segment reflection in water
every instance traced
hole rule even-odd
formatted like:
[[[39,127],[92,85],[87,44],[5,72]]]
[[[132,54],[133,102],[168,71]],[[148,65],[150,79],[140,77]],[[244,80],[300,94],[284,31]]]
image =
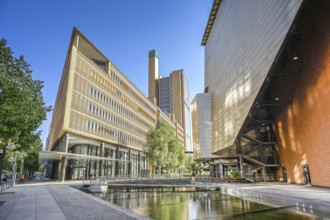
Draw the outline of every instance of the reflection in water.
[[[174,193],[172,188],[137,188],[133,189],[124,187],[126,188],[120,188],[110,189],[106,192],[102,193],[93,193],[93,195],[123,207],[158,220],[174,220],[197,219],[265,219],[269,220],[274,219],[316,219],[306,216],[302,216],[292,211],[292,208],[285,208],[275,209],[269,206],[236,197],[230,196],[217,191],[187,191],[183,188],[180,189],[176,188]]]

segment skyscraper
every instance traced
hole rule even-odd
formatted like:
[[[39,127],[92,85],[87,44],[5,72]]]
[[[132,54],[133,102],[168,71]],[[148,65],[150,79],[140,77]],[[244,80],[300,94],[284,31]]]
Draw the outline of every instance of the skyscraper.
[[[175,119],[179,124],[183,127],[185,135],[185,152],[193,152],[191,140],[192,138],[191,131],[191,115],[190,108],[189,87],[188,80],[184,73],[183,69],[179,70],[172,71],[169,76],[163,77],[160,76],[158,70],[158,52],[155,50],[151,50],[149,53],[149,99],[154,101],[164,113]]]
[[[159,106],[159,81],[158,62],[158,53],[156,50],[152,50],[150,51],[149,52],[149,63],[148,61],[149,66],[148,85],[148,97],[155,105]]]

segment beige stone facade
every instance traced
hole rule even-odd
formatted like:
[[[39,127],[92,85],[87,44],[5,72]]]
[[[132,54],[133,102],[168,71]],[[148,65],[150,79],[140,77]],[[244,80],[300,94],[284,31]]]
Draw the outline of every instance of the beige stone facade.
[[[127,175],[136,176],[148,167],[143,153],[143,149],[146,142],[146,134],[150,128],[155,126],[158,118],[162,118],[170,124],[180,140],[184,143],[183,128],[166,116],[159,114],[159,108],[153,103],[110,61],[80,32],[74,28],[54,109],[48,141],[48,150],[61,152],[65,155],[69,153],[98,157],[100,161],[107,157],[107,162],[98,163],[94,162],[80,162],[69,155],[70,160],[65,165],[60,163],[56,165],[62,168],[53,168],[63,170],[64,165],[68,168],[65,178],[70,179],[88,178],[90,175],[103,176]],[[78,166],[77,163],[84,163]]]

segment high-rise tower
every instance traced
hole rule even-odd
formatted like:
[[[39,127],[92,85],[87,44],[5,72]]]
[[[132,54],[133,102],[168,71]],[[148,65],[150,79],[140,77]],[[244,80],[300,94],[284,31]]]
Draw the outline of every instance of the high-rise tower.
[[[158,53],[155,49],[149,51],[149,63],[148,86],[148,97],[152,102],[158,106],[159,106],[159,82],[158,63]]]
[[[185,137],[184,141],[185,145],[185,152],[192,152],[191,135],[191,118],[190,109],[189,86],[188,81],[184,73],[183,69],[172,71],[169,76],[164,77],[160,77],[158,71],[158,52],[155,50],[151,50],[149,53],[149,88],[148,95],[150,100],[154,101],[163,112],[170,116],[181,125],[184,129]]]

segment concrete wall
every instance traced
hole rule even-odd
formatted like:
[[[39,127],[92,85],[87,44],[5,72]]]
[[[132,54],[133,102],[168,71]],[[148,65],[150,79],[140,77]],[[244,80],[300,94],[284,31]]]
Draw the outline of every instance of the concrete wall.
[[[311,179],[313,185],[330,186],[330,82],[330,22],[329,4],[326,6],[320,6],[314,10],[314,17],[316,16],[317,23],[310,23],[311,16],[306,17],[309,23],[305,26],[309,30],[303,30],[303,36],[306,42],[303,46],[303,55],[304,69],[300,79],[299,84],[292,103],[278,116],[275,124],[279,139],[278,150],[281,166],[286,168],[287,172],[288,182],[302,184],[304,181],[302,170],[302,165],[307,164],[309,168]],[[283,176],[280,168],[278,172],[278,177]],[[305,33],[310,33],[307,37]]]

